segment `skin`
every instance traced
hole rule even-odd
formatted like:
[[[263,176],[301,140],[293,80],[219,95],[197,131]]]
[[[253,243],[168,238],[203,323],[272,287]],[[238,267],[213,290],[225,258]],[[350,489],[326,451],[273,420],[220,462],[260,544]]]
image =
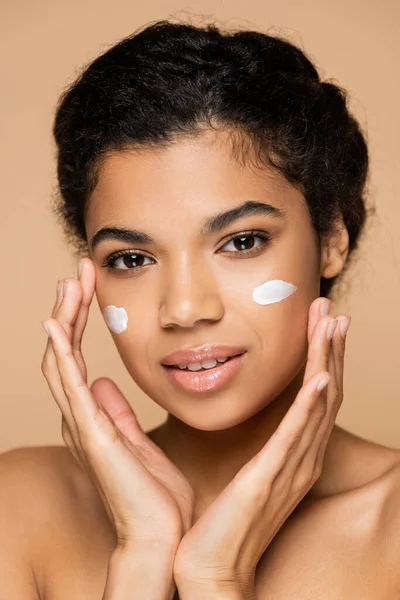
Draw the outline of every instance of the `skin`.
[[[326,328],[333,315],[319,317],[319,276],[332,277],[341,272],[348,253],[348,236],[342,222],[318,249],[303,194],[271,171],[239,166],[229,155],[226,137],[207,134],[164,150],[112,155],[105,162],[90,202],[86,225],[89,240],[99,228],[113,224],[144,230],[155,238],[157,244],[130,247],[116,240],[105,241],[90,255],[99,308],[112,304],[125,307],[130,318],[127,331],[112,338],[129,373],[142,390],[169,413],[166,422],[146,435],[181,472],[193,491],[192,528],[186,533],[182,564],[201,548],[209,556],[206,535],[219,526],[224,515],[230,526],[244,516],[235,513],[241,495],[252,486],[231,486],[237,475],[257,473],[260,488],[284,466],[287,481],[306,468],[298,462],[305,454],[308,464],[308,485],[289,492],[289,503],[282,505],[282,493],[265,497],[262,534],[250,526],[246,539],[249,550],[243,564],[257,566],[256,585],[257,598],[299,598],[298,590],[302,588],[303,598],[398,598],[399,575],[393,558],[399,551],[399,451],[367,442],[333,425],[342,397],[344,341],[337,326],[331,345],[326,342]],[[247,346],[248,360],[234,386],[198,397],[172,388],[158,362],[172,350],[199,345],[206,342]],[[86,582],[86,592],[101,589],[106,561],[116,537],[102,506],[99,493],[76,462],[59,452],[56,463],[64,462],[79,491],[72,499],[59,482],[46,485],[58,486],[76,520],[90,506],[90,522],[80,530],[74,550],[88,564],[87,552],[83,552],[90,531],[97,541],[91,563],[97,576],[90,583],[78,574],[74,581]],[[250,216],[228,227],[226,231],[200,236],[202,219],[241,204],[246,198],[269,202],[286,211],[287,218],[281,222],[266,216]],[[230,234],[247,230],[264,230],[273,234],[273,241],[247,259],[217,252]],[[260,307],[250,299],[252,288],[272,278],[293,282],[299,289],[281,303]],[[139,250],[154,259],[137,274],[111,272],[101,266],[107,256],[120,249]],[[35,563],[36,577],[47,598],[63,598],[61,579],[48,576],[66,561],[50,555],[50,546]],[[304,380],[328,371],[334,381],[323,396],[313,397],[308,419],[304,419],[305,405],[293,411]],[[57,304],[53,314],[73,341],[70,313],[76,313],[83,298],[80,283],[70,278],[68,302]],[[291,442],[296,426],[301,433],[303,454],[295,454],[289,476],[284,444],[274,453],[277,432],[286,422],[286,441]],[[73,526],[74,519],[63,511],[56,522],[63,533]],[[90,388],[101,404],[104,381],[98,380]],[[190,572],[188,587],[205,568],[202,563]],[[279,515],[272,519],[273,507],[280,507]],[[306,360],[310,343],[316,349]],[[64,439],[70,439],[63,419]],[[315,468],[316,452],[321,465]],[[227,559],[227,545],[221,554]],[[387,576],[383,585],[382,568]]]

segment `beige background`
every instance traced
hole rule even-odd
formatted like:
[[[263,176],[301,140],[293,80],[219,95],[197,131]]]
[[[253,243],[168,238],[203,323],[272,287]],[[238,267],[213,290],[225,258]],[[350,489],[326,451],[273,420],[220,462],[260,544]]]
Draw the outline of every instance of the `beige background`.
[[[203,1],[196,4],[157,1],[147,2],[145,9],[131,0],[100,1],[96,0],[2,0],[0,11],[0,59],[1,63],[0,128],[1,211],[0,228],[1,273],[0,286],[1,343],[0,358],[0,451],[27,445],[63,444],[61,433],[61,415],[39,368],[47,339],[40,321],[50,316],[57,279],[76,275],[75,263],[63,239],[61,230],[49,208],[55,179],[55,163],[51,132],[54,107],[63,87],[73,79],[82,66],[119,39],[146,23],[162,18],[185,18],[195,15],[217,20],[220,25],[237,26],[282,34],[305,49],[316,63],[323,77],[333,77],[350,92],[352,108],[368,132],[372,174],[370,188],[378,212],[361,248],[359,259],[350,270],[347,277],[350,287],[335,310],[352,314],[352,324],[348,338],[345,378],[345,397],[337,423],[362,437],[400,448],[400,399],[398,379],[400,368],[400,326],[399,307],[400,285],[399,120],[399,93],[400,3],[396,0],[335,0],[291,0]],[[130,400],[144,429],[148,429],[162,422],[166,413],[138,389],[124,369],[95,301],[91,312],[83,346],[89,370],[89,380],[105,375],[115,379]]]

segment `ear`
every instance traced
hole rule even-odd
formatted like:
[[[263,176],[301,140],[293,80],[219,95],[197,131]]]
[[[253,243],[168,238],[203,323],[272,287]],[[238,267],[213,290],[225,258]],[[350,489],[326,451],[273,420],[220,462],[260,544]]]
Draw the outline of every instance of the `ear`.
[[[342,216],[336,219],[336,220],[331,232],[324,237],[321,244],[321,260],[320,267],[321,277],[328,279],[332,278],[338,275],[342,270],[347,258],[349,250],[349,237],[347,229],[343,221]]]

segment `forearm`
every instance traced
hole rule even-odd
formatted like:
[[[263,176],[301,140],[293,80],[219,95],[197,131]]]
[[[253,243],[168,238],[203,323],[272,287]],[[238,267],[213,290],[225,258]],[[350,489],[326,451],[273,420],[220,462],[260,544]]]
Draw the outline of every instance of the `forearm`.
[[[158,600],[172,600],[176,588],[173,576],[173,570],[174,552],[163,552],[153,553],[141,551],[131,552],[116,550],[111,557],[108,568],[106,584],[102,600]]]

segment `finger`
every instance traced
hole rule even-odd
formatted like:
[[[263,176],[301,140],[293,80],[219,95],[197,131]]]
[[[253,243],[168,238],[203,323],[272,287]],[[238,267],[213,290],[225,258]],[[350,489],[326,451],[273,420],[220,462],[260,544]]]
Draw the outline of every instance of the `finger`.
[[[320,369],[324,369],[330,374],[332,379],[336,380],[335,366],[333,360],[332,346],[329,342],[324,332],[324,325],[319,322],[328,316],[331,305],[331,301],[323,296],[313,301],[310,308],[308,327],[308,341],[309,345],[308,358],[308,369],[305,374],[303,384],[309,379],[311,371],[309,366],[313,364],[313,356],[319,357],[320,361],[315,361],[313,366],[314,374]],[[315,393],[312,387],[310,389],[311,399],[311,403],[308,407],[310,411],[303,430],[298,441],[298,456],[296,455],[293,460],[297,461],[300,456],[300,465],[304,460],[304,455],[308,449],[311,461],[315,456],[310,452],[311,444],[315,437],[325,418],[328,411],[328,392],[325,388],[315,397]],[[315,398],[315,405],[311,404]],[[316,331],[317,323],[319,325]]]
[[[340,396],[343,397],[343,388],[344,366],[344,360],[347,334],[352,318],[345,315],[340,315],[337,317],[338,321],[338,327],[337,327],[332,340],[333,349],[338,387]]]
[[[343,396],[343,378],[344,348],[345,338],[341,335],[340,328],[340,322],[345,318],[344,314],[337,317],[338,324],[333,334],[330,349],[328,366],[328,370],[332,377],[327,390],[326,399],[326,412],[323,420],[321,424],[321,431],[313,433],[315,442],[317,446],[319,442],[327,442],[337,415]]]
[[[299,403],[308,408],[303,413],[303,420],[305,414],[305,423],[303,433],[300,438],[296,448],[296,452],[292,453],[287,462],[288,475],[290,484],[304,495],[307,493],[320,475],[322,467],[322,462],[320,459],[322,451],[321,446],[322,441],[326,435],[326,416],[330,409],[328,401],[328,398],[333,381],[333,376],[329,373],[329,378],[316,376],[315,380],[311,379],[314,383],[310,388],[308,384],[300,391],[307,397]]]
[[[314,327],[308,353],[308,358],[303,385],[292,405],[271,438],[257,456],[256,464],[258,470],[275,478],[285,469],[287,481],[291,480],[299,470],[304,481],[312,481],[317,457],[315,447],[310,451],[311,442],[315,437],[327,412],[328,389],[318,390],[317,385],[322,379],[331,382],[336,376],[334,360],[332,350],[331,342],[328,338],[328,329],[331,324],[330,334],[335,320],[328,315],[320,318]],[[302,463],[308,451],[308,464],[300,469]],[[317,317],[311,313],[310,321]],[[259,462],[266,462],[260,469]]]
[[[264,477],[265,484],[265,477],[270,477],[275,478],[284,468],[288,466],[290,457],[298,454],[297,449],[301,440],[312,410],[313,411],[320,392],[317,388],[318,383],[322,380],[330,381],[330,373],[324,371],[311,376],[307,383],[301,388],[295,400],[271,437],[265,445],[254,458],[255,473],[258,472]],[[296,459],[290,463],[294,471],[296,467]],[[297,463],[301,458],[301,456],[297,456]],[[251,465],[253,460],[246,464]]]
[[[321,371],[328,371],[329,367],[329,360],[331,344],[331,337],[337,324],[337,320],[330,315],[328,315],[321,318],[316,324],[312,334],[311,340],[308,347],[307,362],[303,380],[303,383],[306,383],[310,377]]]
[[[82,286],[78,280],[73,278],[68,278],[64,280],[63,299],[52,318],[54,318],[58,320],[64,329],[70,341],[72,342],[76,322],[80,311],[80,307],[83,296]],[[84,378],[87,378],[87,371],[84,359],[80,351],[75,352],[75,356],[81,369]]]
[[[118,429],[123,435],[133,446],[150,450],[158,454],[160,453],[160,448],[147,436],[139,422],[130,404],[127,399],[122,393],[114,381],[106,377],[102,377],[95,380],[90,387],[91,391],[99,405],[104,409]]]
[[[298,464],[298,470],[314,472],[315,466],[318,461],[320,454],[324,449],[337,413],[336,409],[338,392],[337,372],[334,351],[334,337],[338,330],[337,324],[330,343],[327,339],[327,335],[317,336],[317,341],[314,343],[319,344],[321,359],[321,364],[325,364],[331,377],[328,386],[322,390],[315,398],[315,403],[313,408],[311,408],[302,437],[299,443],[298,451],[302,458]]]
[[[343,400],[343,380],[344,364],[345,344],[347,331],[350,324],[351,318],[341,314],[338,318],[338,325],[332,339],[332,346],[330,362],[331,362],[330,372],[335,379],[329,385],[327,403],[328,409],[320,430],[315,437],[314,443],[318,452],[317,460],[322,468],[323,456],[339,410]]]
[[[58,368],[51,337],[49,336],[45,354],[42,364],[42,371],[46,378],[51,391],[61,411],[76,446],[81,451],[80,443],[76,423],[73,417],[70,406],[65,396]],[[79,288],[75,284],[75,296],[73,289],[71,299],[71,286],[65,294],[64,280],[58,282],[57,288],[58,294],[52,313],[52,319],[57,319],[63,327],[69,337],[73,329],[72,324],[75,319],[76,310],[79,304],[80,293]],[[84,378],[86,376],[86,367],[82,358],[79,365]]]
[[[56,319],[51,318],[44,322],[47,327],[52,338],[53,346],[64,393],[70,405],[72,414],[77,424],[80,440],[84,455],[92,468],[93,476],[102,490],[110,509],[109,513],[117,529],[122,528],[122,535],[126,535],[125,528],[129,525],[135,498],[130,497],[135,476],[142,486],[154,483],[154,478],[140,461],[133,459],[132,453],[128,448],[125,440],[106,412],[102,410],[83,378],[77,362],[73,353],[71,343],[64,329]],[[116,481],[120,487],[116,495]],[[127,508],[130,498],[132,506]]]
[[[59,407],[62,414],[62,421],[61,430],[64,441],[72,453],[79,464],[83,467],[84,460],[75,421],[71,412],[70,406],[65,398],[58,370],[56,358],[54,352],[52,341],[50,336],[48,336],[46,347],[41,367],[48,384],[51,392]],[[54,318],[62,303],[63,299],[63,280],[57,280],[56,299],[51,314],[52,318]],[[83,458],[78,458],[80,454]]]
[[[316,454],[310,451],[310,445],[322,423],[327,411],[327,389],[322,393],[314,387],[322,375],[326,375],[332,381],[335,376],[335,367],[331,347],[331,342],[328,338],[328,328],[334,320],[330,314],[319,319],[314,328],[309,346],[306,368],[303,385],[290,408],[286,414],[272,437],[264,448],[268,448],[268,444],[272,439],[270,452],[276,452],[275,461],[271,462],[272,469],[277,473],[286,466],[288,477],[296,472],[303,460],[308,451],[308,462],[313,465],[316,461]]]
[[[75,419],[72,413],[70,405],[64,391],[60,375],[51,337],[49,335],[49,346],[42,361],[41,368],[43,374],[46,380],[52,395],[58,406],[62,415],[62,430],[68,428],[74,443],[78,452],[82,452],[79,433]]]
[[[80,281],[72,280],[66,280],[66,293],[64,298],[64,286],[58,286],[60,294],[55,306],[52,317],[58,319],[72,342],[73,351],[85,381],[87,377],[87,368],[81,352],[81,341],[83,332],[87,322],[89,308],[94,292],[94,273],[93,264],[90,260],[84,260]],[[49,347],[47,351],[46,362],[53,371],[52,382],[53,395],[57,398],[63,398],[62,384],[56,364],[57,362],[52,347],[51,339],[49,337]],[[62,411],[73,439],[79,451],[82,451],[76,426],[68,402],[63,402]]]
[[[52,339],[53,346],[64,394],[64,399],[58,399],[61,405],[68,401],[73,417],[75,421],[82,446],[93,442],[96,446],[99,442],[107,445],[122,440],[117,429],[104,411],[100,408],[83,377],[72,350],[71,343],[64,329],[56,319],[51,318],[44,322]]]
[[[82,289],[82,295],[78,313],[72,335],[72,347],[78,359],[81,355],[81,344],[84,331],[87,323],[90,306],[93,299],[95,288],[95,270],[93,262],[90,258],[84,258],[81,262],[81,273],[79,279]]]
[[[142,478],[137,480],[146,485],[145,478],[150,482],[154,483],[154,478],[139,460],[132,460],[132,453],[127,448],[125,440],[110,418],[101,408],[82,377],[81,372],[72,351],[71,343],[65,331],[58,321],[54,319],[48,319],[45,323],[51,336],[61,379],[65,395],[70,405],[73,416],[77,424],[81,443],[84,453],[109,502],[115,503],[115,509],[112,514],[123,515],[126,511],[126,501],[127,495],[132,488],[132,482],[137,475]],[[115,483],[118,478],[120,482],[128,484],[123,495],[115,494]],[[132,476],[127,480],[127,472]]]
[[[310,343],[314,329],[316,325],[320,318],[329,314],[331,304],[330,300],[324,297],[319,297],[313,301],[311,305],[309,310],[308,331],[307,330],[308,343]]]
[[[85,470],[86,464],[86,460],[84,465],[82,454],[77,450],[76,444],[66,420],[63,415],[62,420],[62,428],[61,426],[62,437],[66,445],[82,469]]]
[[[143,445],[144,441],[149,439],[144,432],[138,421],[134,412],[131,406],[126,398],[112,380],[108,378],[102,377],[94,381],[90,387],[92,392],[100,406],[104,409],[118,428],[125,436],[130,441],[135,445]]]
[[[59,280],[57,281],[56,292],[56,298],[51,314],[52,318],[55,315],[58,308],[62,301],[63,297],[63,280]]]
[[[58,279],[56,289],[56,297],[51,313],[51,317],[55,317],[54,316],[58,308],[62,301],[63,295],[62,291],[63,285],[63,281]],[[44,353],[44,357],[45,357],[49,350],[52,349],[51,338],[48,338],[46,344],[45,352]]]
[[[77,417],[79,422],[86,423],[91,419],[96,418],[98,411],[98,406],[84,380],[81,372],[72,351],[71,343],[66,332],[57,319],[50,318],[43,322],[51,338],[60,377],[65,396],[71,407],[73,415]]]

